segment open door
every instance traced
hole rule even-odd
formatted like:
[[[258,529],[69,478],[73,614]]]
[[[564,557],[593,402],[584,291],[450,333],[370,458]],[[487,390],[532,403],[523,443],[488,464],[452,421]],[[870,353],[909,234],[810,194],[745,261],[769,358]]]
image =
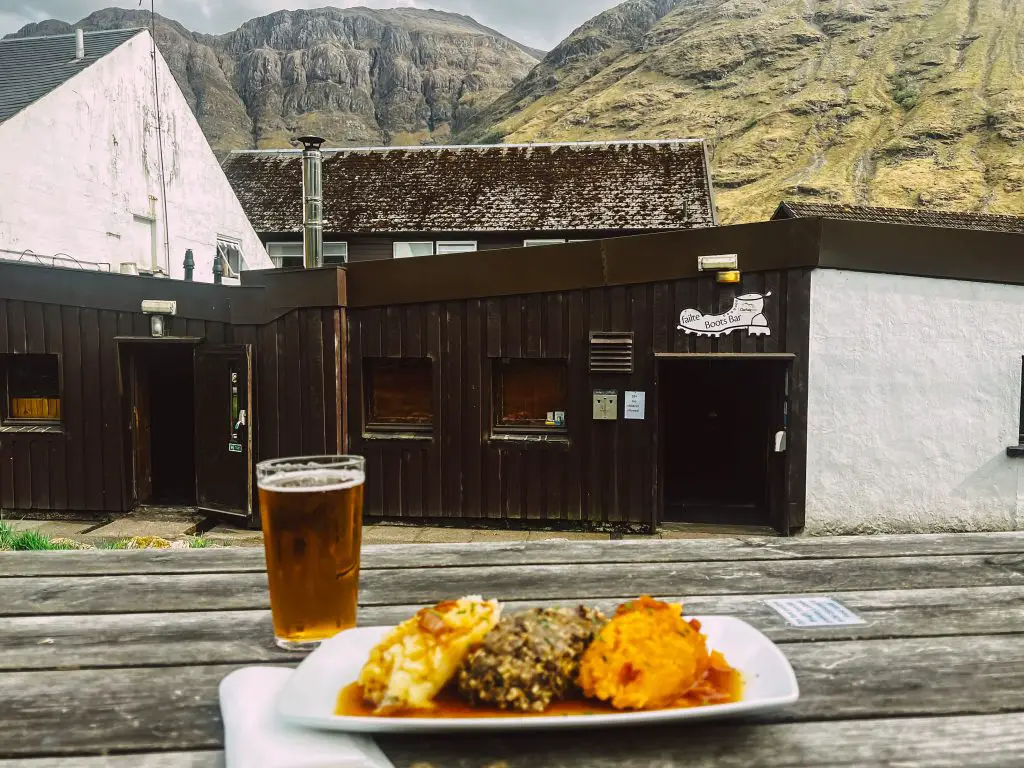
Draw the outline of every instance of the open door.
[[[195,405],[196,473],[197,507],[202,510],[245,519],[251,523],[253,494],[251,420],[251,347],[247,345],[201,345],[196,348],[194,362]]]
[[[789,396],[791,372],[788,362],[780,366],[779,374],[771,378],[772,420],[768,450],[768,494],[769,516],[772,527],[784,535],[790,535],[788,494],[787,490],[789,426]]]
[[[141,502],[148,502],[152,495],[151,433],[150,422],[150,393],[149,368],[140,361],[136,355],[131,355],[129,359],[129,372],[131,403],[131,439],[133,466],[133,477],[131,507]]]

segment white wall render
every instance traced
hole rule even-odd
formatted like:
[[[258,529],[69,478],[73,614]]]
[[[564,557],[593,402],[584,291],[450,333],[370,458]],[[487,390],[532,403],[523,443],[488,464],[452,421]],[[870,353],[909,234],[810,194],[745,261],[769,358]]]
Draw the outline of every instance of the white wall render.
[[[223,236],[241,243],[247,269],[273,267],[162,56],[157,59],[170,247],[168,256],[165,247],[165,228],[152,71],[151,36],[143,31],[0,126],[0,248],[10,251],[30,250],[47,256],[63,252],[83,262],[110,264],[111,271],[118,271],[122,262],[132,262],[143,268],[161,267],[181,279],[186,248],[194,250],[195,279],[210,283],[217,238]]]
[[[808,396],[808,443],[806,533],[912,532],[1010,530],[1020,527],[1024,460],[1006,457],[1005,447],[1017,444],[1021,383],[1021,359],[1024,352],[1024,286],[1008,285],[819,269],[812,272]]]

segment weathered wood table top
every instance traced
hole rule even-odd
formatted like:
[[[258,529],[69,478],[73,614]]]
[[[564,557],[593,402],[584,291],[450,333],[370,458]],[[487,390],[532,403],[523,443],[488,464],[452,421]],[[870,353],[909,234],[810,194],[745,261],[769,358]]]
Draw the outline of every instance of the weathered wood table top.
[[[398,767],[483,768],[504,762],[507,768],[717,766],[1005,766],[1024,765],[1024,532],[1000,534],[893,536],[815,539],[730,539],[377,546],[365,548],[360,623],[370,625],[402,621],[421,603],[479,592],[517,607],[583,600],[608,608],[640,593],[684,599],[688,613],[736,615],[752,623],[781,645],[796,671],[802,696],[794,707],[752,720],[716,724],[501,736],[384,738],[379,741]],[[274,648],[262,549],[0,553],[0,765],[138,768],[204,768],[223,764],[217,685],[227,673],[245,664],[297,664],[296,656]],[[866,620],[863,626],[793,629],[762,601],[767,596],[831,595]]]

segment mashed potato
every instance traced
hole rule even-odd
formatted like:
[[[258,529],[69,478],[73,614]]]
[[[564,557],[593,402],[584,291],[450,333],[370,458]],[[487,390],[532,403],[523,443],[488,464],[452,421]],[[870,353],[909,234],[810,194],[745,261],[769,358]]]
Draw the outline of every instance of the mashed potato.
[[[579,684],[585,695],[607,701],[617,709],[655,709],[673,706],[695,685],[704,679],[710,660],[704,636],[693,626],[682,618],[682,605],[664,603],[645,596],[619,607],[614,617],[601,631],[583,655],[580,667]]]
[[[422,609],[416,615],[399,625],[374,648],[358,679],[365,699],[375,706],[374,714],[385,714],[391,711],[432,708],[434,698],[450,682],[469,653],[499,621],[502,607],[496,600],[485,601],[479,596],[468,596]]]

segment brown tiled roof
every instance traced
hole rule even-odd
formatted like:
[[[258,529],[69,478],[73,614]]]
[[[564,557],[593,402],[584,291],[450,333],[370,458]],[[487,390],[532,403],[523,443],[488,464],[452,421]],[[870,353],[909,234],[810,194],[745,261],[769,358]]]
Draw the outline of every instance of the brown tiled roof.
[[[703,140],[678,141],[472,146],[446,146],[323,150],[324,232],[351,233],[394,232],[448,232],[683,229],[715,225],[711,184]],[[222,166],[254,228],[261,232],[301,232],[302,222],[301,187],[301,150],[232,152]]]
[[[782,203],[773,215],[773,219],[818,217],[825,218],[950,228],[1008,232],[1024,234],[1024,217],[1005,215],[914,209],[876,207],[794,201]]]

